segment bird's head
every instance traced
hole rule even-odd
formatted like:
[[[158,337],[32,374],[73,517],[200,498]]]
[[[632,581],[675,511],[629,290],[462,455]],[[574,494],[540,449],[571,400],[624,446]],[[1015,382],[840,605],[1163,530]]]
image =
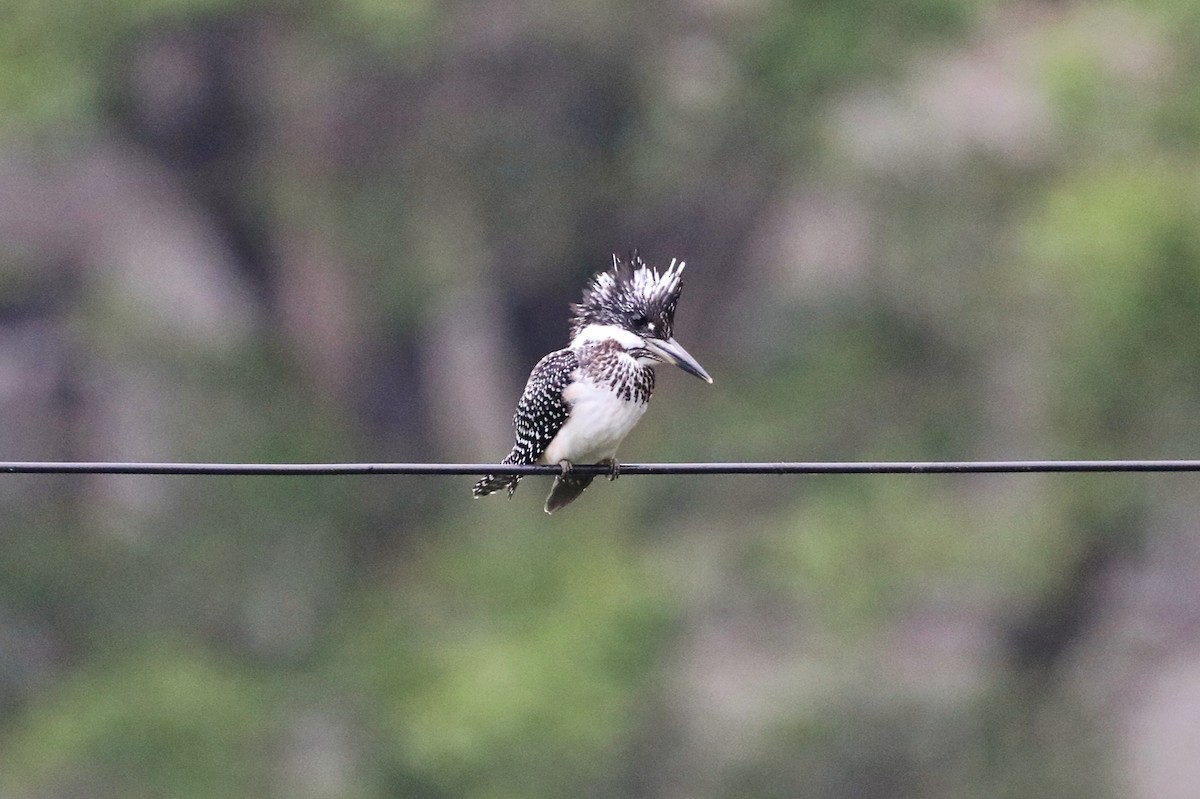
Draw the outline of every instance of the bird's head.
[[[571,324],[572,347],[594,340],[614,340],[642,364],[669,363],[709,383],[713,380],[700,365],[673,337],[673,319],[682,288],[682,274],[686,263],[674,259],[663,274],[646,265],[635,249],[626,262],[614,254],[612,269],[597,274],[585,289],[581,303],[572,305],[573,316]]]

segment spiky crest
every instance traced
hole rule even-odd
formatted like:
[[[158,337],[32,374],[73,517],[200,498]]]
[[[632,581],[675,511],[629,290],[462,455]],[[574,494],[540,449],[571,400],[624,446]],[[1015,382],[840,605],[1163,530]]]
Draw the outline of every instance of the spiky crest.
[[[612,270],[597,273],[584,291],[581,303],[572,305],[571,337],[576,337],[588,325],[614,325],[636,333],[665,339],[671,337],[675,312],[682,289],[682,274],[686,263],[674,259],[662,275],[657,269],[647,266],[635,249],[625,263],[614,253]]]

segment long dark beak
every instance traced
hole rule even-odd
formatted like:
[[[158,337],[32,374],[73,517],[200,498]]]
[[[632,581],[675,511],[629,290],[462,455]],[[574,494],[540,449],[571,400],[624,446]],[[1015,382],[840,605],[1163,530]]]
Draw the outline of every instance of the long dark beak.
[[[684,371],[697,377],[710,384],[714,381],[703,368],[674,338],[664,339],[647,339],[646,345],[667,362],[675,365]]]

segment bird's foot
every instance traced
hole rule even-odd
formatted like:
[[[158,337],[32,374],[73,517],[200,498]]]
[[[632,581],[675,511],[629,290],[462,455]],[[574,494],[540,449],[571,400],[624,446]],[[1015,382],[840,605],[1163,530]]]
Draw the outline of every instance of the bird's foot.
[[[571,470],[571,465],[570,461],[564,459],[559,462],[559,466],[561,471],[561,475],[565,477]]]
[[[620,476],[620,464],[615,458],[607,458],[600,461],[600,465],[608,467],[609,471],[608,477],[609,481],[614,481]]]

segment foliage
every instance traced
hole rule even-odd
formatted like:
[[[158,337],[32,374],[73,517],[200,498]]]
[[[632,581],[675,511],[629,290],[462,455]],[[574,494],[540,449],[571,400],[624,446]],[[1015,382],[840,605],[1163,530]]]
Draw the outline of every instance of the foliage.
[[[84,793],[96,796],[252,796],[256,782],[254,754],[262,753],[270,705],[264,688],[241,669],[188,646],[171,645],[164,641],[101,657],[58,684],[53,694],[30,704],[8,728],[4,773],[0,780],[7,796]]]

